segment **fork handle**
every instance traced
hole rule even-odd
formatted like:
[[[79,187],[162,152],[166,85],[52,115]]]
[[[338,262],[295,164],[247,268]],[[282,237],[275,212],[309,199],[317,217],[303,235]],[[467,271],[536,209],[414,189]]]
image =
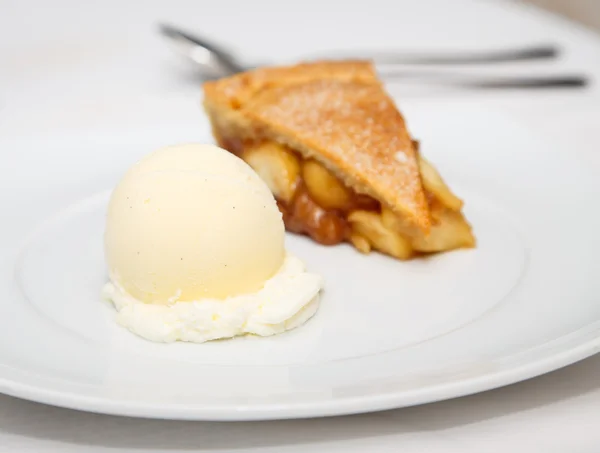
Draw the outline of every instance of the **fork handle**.
[[[444,65],[459,64],[479,64],[526,61],[550,59],[559,56],[559,50],[556,46],[550,45],[538,45],[529,47],[510,49],[462,52],[444,52],[428,54],[425,52],[412,54],[392,51],[384,53],[377,52],[373,52],[371,58],[375,63],[383,65],[408,64]],[[370,55],[366,51],[364,55]]]

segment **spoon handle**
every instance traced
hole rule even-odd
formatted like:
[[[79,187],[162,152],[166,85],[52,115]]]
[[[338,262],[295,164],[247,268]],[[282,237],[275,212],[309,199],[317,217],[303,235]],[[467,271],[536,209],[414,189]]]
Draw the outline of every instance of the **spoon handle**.
[[[584,76],[576,74],[564,74],[532,76],[503,76],[499,77],[481,76],[467,76],[459,74],[406,73],[408,72],[396,71],[398,72],[383,72],[381,75],[384,80],[391,83],[412,83],[430,85],[452,86],[463,88],[488,89],[539,89],[562,88],[583,88],[589,84],[589,79]]]

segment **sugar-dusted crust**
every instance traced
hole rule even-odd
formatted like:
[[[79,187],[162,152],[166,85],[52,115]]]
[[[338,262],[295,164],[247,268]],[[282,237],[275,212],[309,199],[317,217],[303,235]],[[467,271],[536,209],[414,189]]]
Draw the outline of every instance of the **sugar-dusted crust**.
[[[366,193],[406,218],[425,233],[431,226],[430,212],[421,180],[416,152],[403,118],[379,81],[371,64],[359,61],[306,63],[287,67],[264,68],[204,84],[204,104],[215,128],[228,131],[243,138],[265,138],[285,144],[298,151],[306,157],[316,159],[358,193]]]
[[[212,104],[224,104],[230,108],[237,109],[243,106],[260,91],[266,90],[283,86],[295,85],[317,80],[334,80],[358,82],[368,84],[380,84],[373,67],[370,63],[362,61],[341,61],[337,62],[323,61],[324,62],[304,63],[291,66],[273,67],[266,67],[205,83],[203,87],[206,99]]]

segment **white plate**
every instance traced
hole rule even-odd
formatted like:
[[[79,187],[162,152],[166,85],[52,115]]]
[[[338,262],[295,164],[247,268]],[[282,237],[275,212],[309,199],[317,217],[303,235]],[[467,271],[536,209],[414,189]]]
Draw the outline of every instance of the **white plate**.
[[[101,246],[105,208],[110,189],[130,163],[159,146],[189,140],[210,141],[207,126],[128,132],[107,130],[80,136],[3,140],[0,171],[2,219],[0,233],[0,392],[59,406],[112,414],[175,419],[230,420],[271,419],[355,413],[419,404],[473,393],[522,380],[566,365],[595,353],[599,347],[600,307],[600,279],[594,278],[600,263],[600,216],[595,208],[600,187],[592,169],[571,152],[558,149],[500,113],[472,107],[447,108],[430,104],[411,110],[410,127],[423,142],[424,152],[439,168],[456,191],[466,200],[466,214],[473,224],[479,243],[478,248],[404,263],[375,254],[363,257],[348,246],[325,248],[298,237],[289,236],[289,247],[327,280],[321,310],[301,329],[270,338],[241,338],[204,344],[153,344],[137,337],[113,323],[114,309],[99,296],[106,277]]]

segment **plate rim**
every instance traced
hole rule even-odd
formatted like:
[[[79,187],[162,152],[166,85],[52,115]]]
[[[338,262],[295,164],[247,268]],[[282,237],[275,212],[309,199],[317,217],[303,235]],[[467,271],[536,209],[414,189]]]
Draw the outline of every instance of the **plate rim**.
[[[194,421],[259,421],[338,416],[389,410],[448,400],[495,389],[533,378],[565,367],[585,359],[600,352],[600,319],[571,332],[526,350],[495,360],[509,361],[507,365],[496,371],[486,371],[465,379],[447,379],[435,384],[422,386],[414,389],[386,392],[375,395],[344,397],[339,399],[305,403],[279,403],[255,404],[250,407],[236,404],[231,405],[163,404],[118,401],[100,397],[80,395],[66,391],[54,390],[13,380],[0,376],[0,392],[13,397],[63,408],[107,415],[152,419]],[[533,359],[520,363],[517,357],[544,348],[551,344],[563,345],[560,349],[543,352]],[[0,369],[12,367],[0,364]]]

